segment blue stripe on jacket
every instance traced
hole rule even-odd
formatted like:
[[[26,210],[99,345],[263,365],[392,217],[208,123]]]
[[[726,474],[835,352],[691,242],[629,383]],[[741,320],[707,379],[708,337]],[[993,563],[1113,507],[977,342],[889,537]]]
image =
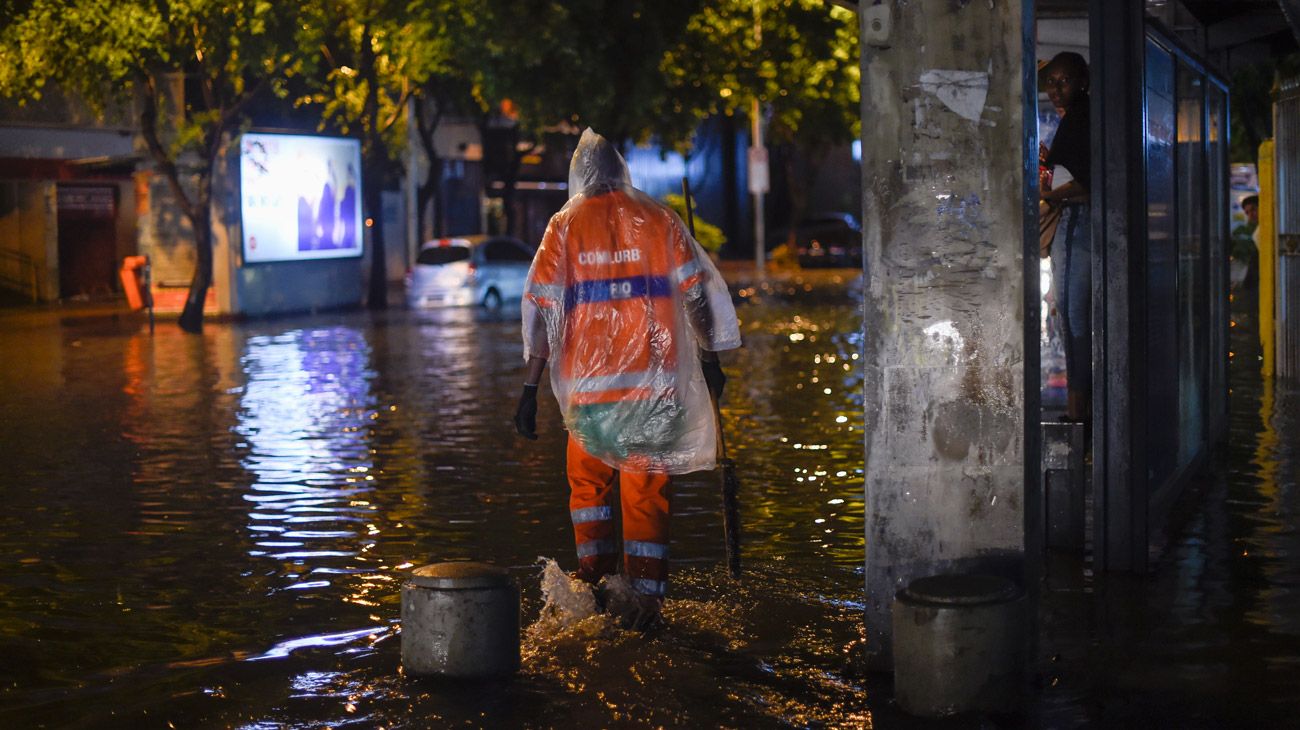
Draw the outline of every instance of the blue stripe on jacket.
[[[658,298],[671,296],[672,287],[667,276],[636,276],[631,277],[604,279],[578,282],[567,287],[565,294],[566,309],[576,304],[597,303],[626,299],[643,298]]]

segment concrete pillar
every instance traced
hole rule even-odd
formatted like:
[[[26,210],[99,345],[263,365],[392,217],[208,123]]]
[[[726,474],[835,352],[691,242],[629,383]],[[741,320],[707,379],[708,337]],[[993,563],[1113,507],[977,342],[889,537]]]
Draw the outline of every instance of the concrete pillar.
[[[1033,81],[1032,4],[1029,0],[927,3],[889,1],[862,9],[863,190],[867,293],[865,304],[866,626],[873,667],[888,670],[892,651],[891,600],[913,578],[938,573],[989,572],[1019,579],[1023,567],[1026,446],[1037,449],[1037,426],[1026,434],[1026,408],[1037,409],[1036,390],[1026,403],[1025,372],[1037,369],[1037,346],[1025,351],[1026,332],[1036,333],[1037,304],[1027,296],[1025,258],[1032,235],[1033,276],[1037,278],[1036,177],[1036,127],[1025,123]]]

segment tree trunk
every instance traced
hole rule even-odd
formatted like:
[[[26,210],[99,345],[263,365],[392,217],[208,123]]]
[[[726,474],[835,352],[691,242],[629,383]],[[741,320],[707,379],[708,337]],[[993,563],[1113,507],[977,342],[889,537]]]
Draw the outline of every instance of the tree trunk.
[[[418,186],[417,193],[419,236],[423,238],[429,201],[434,200],[431,229],[434,237],[439,238],[445,236],[446,222],[442,192],[443,172],[441,158],[434,143],[434,136],[442,119],[447,103],[439,98],[434,102],[435,110],[432,119],[425,119],[425,99],[417,98],[415,105],[416,127],[429,167],[426,180]]]
[[[379,116],[379,84],[371,25],[368,21],[362,31],[358,70],[361,78],[367,82],[361,117],[363,165],[367,180],[363,187],[367,221],[370,225],[372,261],[368,303],[369,309],[378,310],[387,309],[387,273],[382,202],[386,153]]]
[[[784,158],[789,204],[788,240],[781,242],[793,245],[797,239],[799,226],[807,212],[808,192],[811,183],[808,172],[809,164],[804,151],[796,144],[791,144],[786,148]]]
[[[507,235],[515,235],[515,226],[517,221],[517,217],[514,204],[515,200],[515,181],[513,176],[503,181],[504,185],[502,192],[502,209],[504,216],[504,230],[496,232]]]
[[[364,199],[366,220],[371,222],[370,230],[372,264],[369,288],[368,305],[370,309],[381,310],[387,308],[387,273],[382,203],[383,177],[381,166],[369,160],[366,165],[368,182],[364,186]]]
[[[196,249],[196,268],[178,324],[183,331],[193,334],[201,334],[203,325],[205,300],[213,278],[213,255],[211,239],[210,212],[207,204],[201,200],[199,214],[191,218]]]
[[[420,238],[425,237],[425,231],[431,229],[435,238],[443,237],[445,233],[445,215],[443,209],[442,184],[442,159],[430,144],[423,146],[429,167],[426,179],[417,186],[417,231]],[[429,202],[433,200],[432,221],[428,221],[429,215]]]
[[[430,168],[427,183],[428,190],[426,199],[422,205],[427,205],[429,200],[433,200],[432,221],[432,232],[435,237],[442,237],[446,235],[446,202],[443,195],[443,159],[435,154],[429,161]]]
[[[515,149],[503,183],[502,199],[506,225],[503,234],[526,238],[522,231],[516,231],[518,217],[515,210],[516,187],[523,158],[534,150],[537,143],[531,143],[523,150]]]
[[[213,255],[211,243],[211,174],[219,151],[220,131],[215,132],[206,141],[207,167],[198,171],[198,188],[194,200],[187,194],[181,180],[181,172],[164,144],[158,130],[158,90],[152,77],[141,77],[142,105],[140,112],[141,133],[158,168],[163,174],[183,214],[191,223],[196,249],[196,268],[178,324],[187,333],[198,334],[202,332],[203,313],[207,292],[212,283],[213,273]]]

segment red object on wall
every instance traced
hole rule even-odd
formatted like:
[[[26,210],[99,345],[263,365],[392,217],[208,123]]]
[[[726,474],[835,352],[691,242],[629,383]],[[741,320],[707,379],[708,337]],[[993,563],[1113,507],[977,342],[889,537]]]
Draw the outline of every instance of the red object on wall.
[[[143,294],[143,269],[148,263],[147,256],[130,256],[124,258],[123,264],[119,272],[123,288],[129,307],[133,310],[142,309],[145,305],[145,300]]]

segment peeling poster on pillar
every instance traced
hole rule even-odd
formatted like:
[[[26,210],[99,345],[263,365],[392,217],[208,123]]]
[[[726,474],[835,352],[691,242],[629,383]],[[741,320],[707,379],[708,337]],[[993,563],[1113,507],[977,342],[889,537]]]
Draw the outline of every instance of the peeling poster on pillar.
[[[981,118],[988,94],[989,82],[988,74],[984,72],[940,69],[930,69],[920,76],[920,85],[923,90],[939,99],[947,108],[963,118],[977,123]]]

